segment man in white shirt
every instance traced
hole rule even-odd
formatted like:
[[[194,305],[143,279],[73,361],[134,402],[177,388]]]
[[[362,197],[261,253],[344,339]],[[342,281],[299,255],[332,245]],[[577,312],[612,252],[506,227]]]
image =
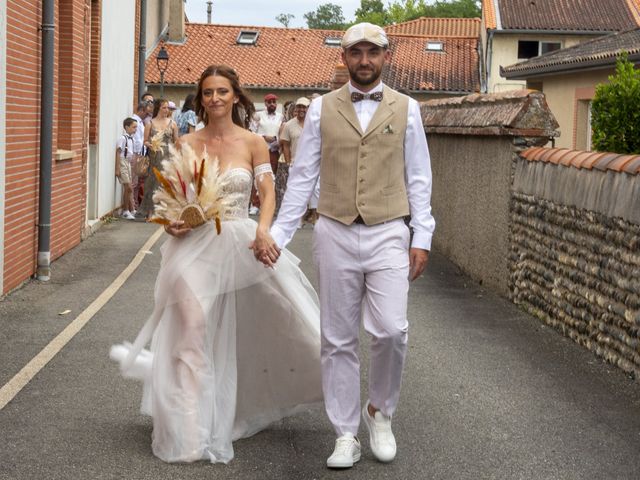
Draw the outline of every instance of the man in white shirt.
[[[144,139],[144,134],[145,128],[144,119],[147,115],[149,110],[149,104],[147,100],[141,100],[137,105],[136,110],[132,117],[137,123],[137,128],[133,136],[133,154],[131,161],[133,200],[134,198],[134,207],[136,210],[142,198],[142,191],[144,183],[144,178],[139,177],[136,172],[136,164],[139,158],[145,154]]]
[[[327,414],[338,436],[333,454],[326,460],[329,468],[349,468],[360,459],[361,451],[357,436],[360,418],[360,378],[358,353],[360,318],[372,338],[369,377],[369,398],[362,409],[362,417],[369,430],[371,448],[378,461],[389,462],[396,457],[396,441],[391,429],[391,418],[398,403],[407,342],[407,301],[409,282],[419,277],[426,266],[435,222],[431,214],[431,171],[429,154],[418,103],[382,84],[380,77],[384,64],[389,61],[388,39],[381,27],[362,22],[347,29],[342,40],[342,58],[350,73],[350,82],[341,88],[314,100],[310,105],[280,213],[271,230],[275,243],[283,249],[291,239],[320,175],[319,219],[314,230],[313,256],[318,268],[322,345],[323,389]],[[253,252],[267,266],[276,261],[278,256],[266,250]],[[410,233],[402,218],[410,213],[413,236],[409,247]]]
[[[278,133],[283,120],[283,114],[277,111],[277,96],[271,93],[264,96],[264,101],[267,109],[256,113],[255,117],[256,125],[255,133],[262,136],[269,147],[270,157],[270,161],[274,175],[277,173],[279,150],[279,146]]]

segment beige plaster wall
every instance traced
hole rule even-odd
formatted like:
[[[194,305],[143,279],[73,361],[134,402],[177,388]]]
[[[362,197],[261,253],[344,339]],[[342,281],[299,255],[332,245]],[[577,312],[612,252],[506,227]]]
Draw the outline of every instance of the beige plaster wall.
[[[590,145],[586,145],[586,133],[588,126],[586,104],[592,97],[589,91],[594,90],[598,84],[608,82],[608,76],[614,73],[614,68],[602,70],[581,72],[577,73],[545,77],[531,80],[542,82],[545,96],[549,107],[559,124],[560,137],[556,139],[555,146],[560,148],[581,149],[590,150]],[[574,142],[574,127],[575,125],[578,142]],[[585,102],[582,106],[580,102]]]
[[[507,295],[509,274],[507,253],[509,246],[509,209],[511,173],[513,162],[512,144],[510,138],[500,137],[428,134],[428,142],[430,151],[433,177],[432,207],[436,223],[436,233],[433,240],[433,248],[461,266],[473,278],[495,289],[503,295]]]
[[[157,43],[160,35],[167,26],[168,25],[170,0],[147,0],[146,5],[147,9],[146,24],[146,39],[145,41],[147,52],[151,52]]]

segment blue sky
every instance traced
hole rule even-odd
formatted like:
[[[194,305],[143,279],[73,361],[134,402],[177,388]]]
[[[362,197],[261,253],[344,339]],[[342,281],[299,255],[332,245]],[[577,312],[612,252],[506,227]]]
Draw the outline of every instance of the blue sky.
[[[315,11],[318,6],[327,3],[332,3],[340,5],[346,20],[351,21],[355,17],[354,12],[360,5],[360,0],[281,0],[277,1],[261,0],[213,0],[212,9],[212,23],[264,26],[283,26],[274,19],[277,15],[282,13],[295,15],[289,27],[307,27],[303,15],[308,12]],[[206,13],[207,5],[206,0],[186,0],[185,6],[186,14],[190,21],[204,23],[207,17]]]

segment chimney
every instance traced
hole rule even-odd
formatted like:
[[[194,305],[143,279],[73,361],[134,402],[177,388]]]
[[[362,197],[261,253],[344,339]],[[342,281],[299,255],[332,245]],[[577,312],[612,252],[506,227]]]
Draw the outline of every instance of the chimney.
[[[168,35],[168,41],[171,42],[182,43],[185,39],[185,25],[184,0],[170,0],[169,10]]]
[[[341,87],[349,81],[349,73],[346,66],[343,64],[337,64],[334,69],[333,75],[331,79],[331,89],[335,90]]]
[[[212,0],[208,0],[207,3],[207,23],[210,24],[211,24],[212,6]]]

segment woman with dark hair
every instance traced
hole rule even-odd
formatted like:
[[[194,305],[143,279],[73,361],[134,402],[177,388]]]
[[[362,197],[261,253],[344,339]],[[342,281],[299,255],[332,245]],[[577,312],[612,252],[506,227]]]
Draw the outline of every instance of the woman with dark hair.
[[[179,135],[182,136],[189,133],[193,133],[198,122],[195,110],[194,102],[196,95],[192,93],[187,95],[180,113],[176,117],[176,121],[178,128]]]
[[[147,148],[149,160],[149,169],[144,183],[143,192],[143,197],[138,210],[139,214],[149,218],[153,210],[153,194],[158,186],[158,180],[152,172],[153,166],[162,172],[162,162],[167,156],[169,152],[169,145],[174,145],[178,138],[178,130],[176,124],[171,117],[168,100],[160,98],[155,100],[154,104],[153,117],[150,123],[145,127],[144,144]]]
[[[186,462],[202,460],[227,463],[234,457],[232,440],[250,436],[297,410],[300,406],[321,401],[319,310],[316,293],[297,265],[299,261],[286,250],[279,251],[269,233],[274,207],[274,186],[267,145],[262,138],[247,129],[254,106],[241,89],[236,72],[225,66],[210,66],[201,76],[196,97],[196,110],[205,127],[180,139],[181,154],[213,163],[217,159],[220,179],[224,181],[223,196],[231,201],[230,211],[221,218],[219,233],[211,221],[192,229],[181,221],[173,221],[164,228],[172,237],[162,246],[162,261],[155,288],[155,309],[133,344],[112,347],[111,358],[120,361],[123,375],[143,378],[145,382],[142,411],[153,416],[152,448],[155,455],[167,462]],[[258,223],[247,216],[251,186],[255,181],[263,202]],[[151,338],[151,352],[142,349]],[[263,263],[272,265],[277,261],[277,268],[265,268]]]

